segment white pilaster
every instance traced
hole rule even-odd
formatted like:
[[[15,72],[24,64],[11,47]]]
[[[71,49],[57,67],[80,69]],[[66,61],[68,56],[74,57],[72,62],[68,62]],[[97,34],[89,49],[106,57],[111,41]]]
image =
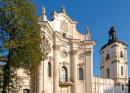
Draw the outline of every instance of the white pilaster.
[[[59,81],[59,72],[58,59],[59,52],[58,51],[59,47],[60,46],[56,45],[56,33],[54,33],[54,40],[53,53],[53,93],[58,93]]]
[[[86,55],[85,60],[85,93],[92,93],[92,84],[93,70],[93,50],[91,47],[90,49],[86,49],[85,52],[85,57]]]
[[[38,90],[38,93],[43,93],[43,63],[42,61],[39,67],[38,74],[38,82],[37,86]]]
[[[72,69],[73,73],[72,71],[73,75],[72,73],[73,76],[72,77],[74,81],[74,83],[72,87],[74,87],[72,89],[72,93],[77,93],[77,61],[76,63],[77,59],[77,51],[76,50],[72,50],[72,59],[73,57],[72,63],[73,61],[72,66],[73,66]]]

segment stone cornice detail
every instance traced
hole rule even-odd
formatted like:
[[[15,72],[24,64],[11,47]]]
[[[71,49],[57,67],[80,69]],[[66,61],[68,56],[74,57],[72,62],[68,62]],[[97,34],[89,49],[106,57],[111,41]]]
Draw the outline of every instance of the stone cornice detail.
[[[81,44],[85,46],[87,45],[88,46],[89,45],[94,46],[96,44],[95,41],[91,40],[84,40],[86,41],[82,41]]]

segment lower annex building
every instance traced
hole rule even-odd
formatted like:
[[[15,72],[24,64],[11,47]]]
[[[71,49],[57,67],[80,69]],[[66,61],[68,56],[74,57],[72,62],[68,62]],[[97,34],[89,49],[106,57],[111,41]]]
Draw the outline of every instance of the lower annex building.
[[[100,66],[101,73],[100,77],[94,77],[93,74],[93,48],[95,44],[95,40],[91,40],[91,36],[88,29],[86,34],[84,35],[80,34],[78,30],[77,32],[76,26],[77,22],[73,20],[67,15],[66,10],[62,7],[60,14],[55,11],[51,12],[52,18],[51,22],[47,19],[46,12],[45,8],[42,9],[42,14],[39,18],[38,22],[41,27],[41,36],[46,38],[49,42],[50,46],[50,48],[48,56],[46,60],[42,61],[40,65],[36,75],[34,78],[30,78],[30,76],[26,75],[22,69],[19,69],[18,72],[19,76],[23,78],[24,83],[23,81],[22,87],[19,92],[20,93],[128,93],[128,69],[127,48],[127,44],[117,39],[116,35],[116,31],[114,27],[111,28],[109,32],[109,39],[107,43],[100,49],[100,55],[101,59]]]

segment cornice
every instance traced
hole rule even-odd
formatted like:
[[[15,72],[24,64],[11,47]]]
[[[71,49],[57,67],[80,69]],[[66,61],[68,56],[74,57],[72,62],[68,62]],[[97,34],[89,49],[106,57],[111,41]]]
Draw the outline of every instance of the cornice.
[[[93,46],[96,45],[95,41],[91,40],[84,40],[86,41],[82,41],[81,44],[84,45],[89,45]]]

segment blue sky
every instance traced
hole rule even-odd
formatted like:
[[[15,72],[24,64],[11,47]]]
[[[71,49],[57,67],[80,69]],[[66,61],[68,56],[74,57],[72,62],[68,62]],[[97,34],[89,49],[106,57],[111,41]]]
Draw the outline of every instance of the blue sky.
[[[87,26],[90,28],[92,36],[92,39],[96,41],[96,45],[94,48],[94,75],[100,74],[99,73],[99,64],[100,62],[99,51],[101,47],[102,46],[107,42],[108,38],[108,32],[111,26],[115,26],[117,31],[117,35],[119,39],[125,42],[129,45],[130,45],[130,37],[129,39],[130,33],[130,0],[33,0],[33,1],[37,8],[37,12],[39,16],[40,15],[42,6],[44,6],[46,9],[47,17],[48,15],[50,19],[50,13],[54,10],[58,12],[60,12],[62,6],[65,6],[67,13],[71,18],[78,22],[77,27],[78,31],[82,33],[85,33],[85,30]],[[130,59],[130,49],[128,46],[128,59]],[[130,62],[129,64],[129,77],[130,75]]]

